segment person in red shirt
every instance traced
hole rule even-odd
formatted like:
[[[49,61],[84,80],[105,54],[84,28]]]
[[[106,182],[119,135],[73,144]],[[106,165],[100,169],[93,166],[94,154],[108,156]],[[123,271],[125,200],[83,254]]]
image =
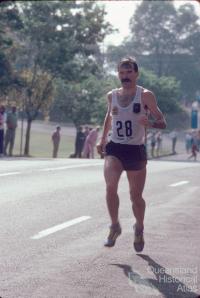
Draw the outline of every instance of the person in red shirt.
[[[193,157],[195,162],[197,159],[197,152],[199,151],[196,143],[194,139],[192,141],[191,153],[193,153],[187,158],[189,159]]]

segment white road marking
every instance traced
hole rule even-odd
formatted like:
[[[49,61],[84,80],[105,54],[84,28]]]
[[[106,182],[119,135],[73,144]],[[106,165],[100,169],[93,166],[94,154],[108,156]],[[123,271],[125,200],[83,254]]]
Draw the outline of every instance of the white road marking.
[[[4,176],[17,175],[21,173],[22,172],[12,172],[8,173],[4,173],[0,174],[1,177]]]
[[[38,170],[41,171],[51,171],[62,170],[76,168],[87,167],[96,166],[103,165],[102,161],[101,163],[97,162],[99,163],[88,164],[84,164],[72,165],[60,167],[48,168]]]
[[[41,231],[37,234],[31,237],[31,239],[37,240],[47,236],[49,235],[57,232],[64,229],[76,224],[81,223],[83,221],[87,220],[91,218],[90,216],[82,216],[80,217],[79,217],[69,221],[63,223],[52,227],[48,229]]]
[[[182,181],[175,183],[168,185],[172,187],[180,186],[186,184],[190,183],[188,182],[190,181]]]

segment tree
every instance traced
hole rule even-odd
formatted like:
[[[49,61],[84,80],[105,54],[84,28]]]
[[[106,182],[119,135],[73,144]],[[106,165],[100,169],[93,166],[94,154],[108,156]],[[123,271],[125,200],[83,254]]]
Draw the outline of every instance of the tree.
[[[173,4],[173,1],[143,1],[136,10],[130,22],[130,28],[131,32],[130,36],[119,49],[115,48],[110,48],[108,54],[110,59],[117,57],[117,53],[121,55],[119,56],[130,55],[136,56],[140,64],[145,68],[151,70],[158,76],[174,76],[180,83],[182,92],[181,97],[185,96],[189,98],[194,97],[195,93],[199,88],[200,72],[200,59],[199,55],[200,47],[200,27],[199,18],[194,11],[194,7],[190,4],[184,5],[176,10]]]
[[[162,76],[165,72],[165,68],[167,67],[167,60],[163,61],[163,56],[169,56],[174,53],[175,47],[174,41],[175,37],[175,33],[174,29],[176,16],[176,11],[174,7],[172,2],[168,1],[163,1],[162,3],[154,1],[143,1],[136,11],[134,16],[130,21],[130,28],[132,33],[131,42],[133,42],[136,53],[140,53],[144,55],[152,55],[154,59],[153,63],[154,71],[158,76]]]
[[[104,21],[105,11],[97,6],[94,2],[83,2],[78,5],[75,1],[65,2],[51,2],[42,1],[38,2],[28,1],[20,4],[21,16],[23,23],[23,30],[21,30],[21,47],[19,50],[18,60],[16,64],[19,70],[30,70],[33,74],[31,80],[33,82],[28,84],[34,86],[36,81],[37,82],[42,74],[49,73],[53,82],[64,81],[63,85],[66,92],[63,101],[71,100],[69,105],[64,104],[66,113],[70,113],[70,117],[75,123],[88,113],[88,118],[90,115],[91,105],[87,105],[88,101],[88,95],[82,94],[82,90],[86,89],[91,76],[96,76],[97,81],[102,75],[102,67],[98,66],[101,59],[100,44],[106,34],[110,32],[111,28],[109,24]],[[85,95],[85,104],[81,104],[81,96]],[[57,84],[57,88],[62,88],[62,85]],[[30,130],[25,134],[30,137]],[[33,107],[39,107],[40,102]],[[27,148],[25,145],[25,152],[27,155]],[[26,120],[29,122],[29,114]],[[26,139],[26,144],[30,142]],[[29,124],[26,128],[29,129]]]
[[[80,126],[82,124],[102,124],[103,120],[105,116],[107,104],[106,97],[107,92],[116,87],[119,83],[115,76],[107,75],[98,80],[95,75],[91,75],[86,79],[78,83],[73,83],[67,84],[62,80],[57,80],[57,86],[55,94],[55,104],[57,108],[57,113],[62,115],[63,111],[67,117],[68,121],[73,122],[76,127]]]
[[[177,101],[177,97],[181,96],[180,95],[180,84],[172,77],[167,77],[163,76],[161,77],[160,78],[150,71],[148,71],[142,68],[140,71],[140,75],[139,79],[138,84],[142,84],[146,88],[151,90],[155,93],[158,100],[159,107],[161,108],[162,112],[166,114],[172,112],[172,111],[175,113],[180,111],[180,106]]]
[[[26,142],[24,151],[25,155],[29,154],[29,148],[31,124],[40,110],[47,114],[52,100],[51,93],[55,82],[63,82],[57,84],[57,88],[61,88],[62,84],[66,93],[63,99],[66,115],[76,123],[82,119],[86,118],[95,121],[92,114],[96,109],[97,95],[95,95],[95,90],[93,86],[97,86],[96,93],[100,93],[98,91],[99,82],[103,76],[103,59],[100,46],[105,36],[111,32],[111,26],[104,20],[105,10],[94,2],[88,1],[24,1],[8,7],[11,13],[16,9],[21,21],[22,26],[12,30],[9,34],[15,42],[15,51],[12,53],[15,64],[15,68],[20,77],[23,84],[22,97],[25,93],[23,104],[25,108],[27,120]],[[85,100],[85,104],[81,104],[83,96]],[[68,99],[70,99],[70,104],[68,105]]]
[[[29,66],[35,64],[40,65],[40,68],[51,73],[55,77],[60,77],[67,81],[78,81],[86,76],[88,72],[94,74],[98,72],[98,62],[101,57],[100,48],[100,43],[111,30],[111,26],[104,20],[105,11],[97,6],[94,2],[90,2],[85,1],[78,4],[74,1],[64,2],[57,1],[53,2],[41,1],[37,2],[27,1],[22,4],[23,12],[22,14],[24,26],[24,37],[27,43],[29,39],[29,46],[26,47],[27,51],[26,59],[23,63]]]
[[[156,76],[153,72],[145,69],[140,69],[140,75],[138,83],[148,89],[153,91],[155,93],[158,103],[158,105],[165,116],[167,120],[167,127],[168,129],[176,127],[184,128],[188,126],[189,118],[187,114],[183,109],[180,104],[177,100],[180,96],[181,93],[180,84],[174,77],[166,77],[164,76],[160,77]]]
[[[27,122],[26,137],[24,151],[24,155],[29,156],[30,140],[31,125],[33,120],[35,120],[39,112],[44,113],[49,110],[53,100],[53,85],[51,76],[47,73],[41,72],[37,72],[37,74],[33,73],[29,70],[30,71],[25,71],[21,74],[26,92],[22,104],[22,109],[26,114]]]
[[[19,86],[20,84],[16,74],[14,72],[12,62],[13,62],[12,57],[12,53],[15,46],[15,41],[11,33],[13,29],[14,30],[21,28],[22,24],[20,20],[18,12],[15,6],[12,1],[7,1],[6,3],[2,3],[0,7],[0,96],[4,96],[12,87],[15,88]]]

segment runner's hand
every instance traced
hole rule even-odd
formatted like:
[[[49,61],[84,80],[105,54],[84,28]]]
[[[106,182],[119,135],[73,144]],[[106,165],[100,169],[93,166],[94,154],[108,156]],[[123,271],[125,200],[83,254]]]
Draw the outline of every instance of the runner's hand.
[[[100,144],[99,142],[96,146],[98,154],[102,156],[103,154],[104,156],[105,150],[105,143],[100,142]]]

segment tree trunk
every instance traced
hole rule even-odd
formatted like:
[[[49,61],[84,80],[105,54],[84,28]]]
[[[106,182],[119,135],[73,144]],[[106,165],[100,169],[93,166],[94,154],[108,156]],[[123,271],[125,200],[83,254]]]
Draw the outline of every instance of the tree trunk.
[[[24,155],[27,156],[29,155],[30,135],[32,120],[27,120],[26,136],[25,140]]]

